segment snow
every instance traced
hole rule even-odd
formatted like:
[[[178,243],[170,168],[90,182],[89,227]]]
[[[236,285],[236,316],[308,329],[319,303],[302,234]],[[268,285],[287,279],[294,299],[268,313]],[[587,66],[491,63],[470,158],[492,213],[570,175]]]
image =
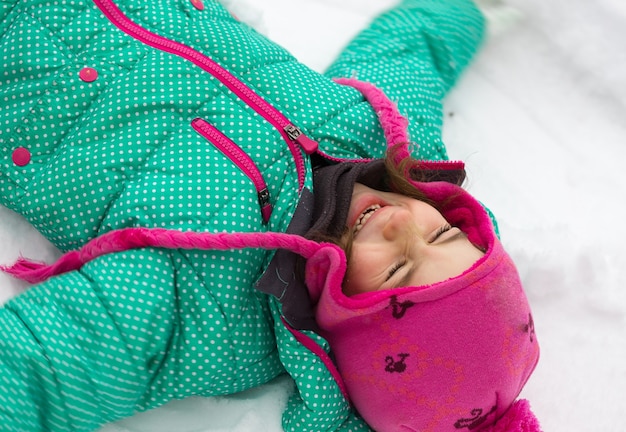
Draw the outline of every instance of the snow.
[[[480,0],[490,22],[490,36],[479,56],[446,100],[444,136],[451,158],[466,160],[469,178],[468,189],[495,212],[500,223],[503,243],[516,261],[533,308],[537,333],[542,349],[542,360],[521,396],[529,399],[546,432],[622,431],[621,417],[626,405],[626,254],[621,251],[626,238],[625,210],[626,178],[620,170],[626,149],[626,53],[622,45],[626,37],[626,6],[618,0],[550,0],[508,0],[504,5],[494,0]],[[226,3],[238,16],[283,45],[312,68],[322,71],[353,35],[375,15],[396,2],[390,0],[231,0]],[[165,432],[280,431],[280,416],[294,385],[284,377],[257,389],[227,397],[187,399],[104,427],[101,432]],[[11,263],[19,254],[52,262],[59,253],[20,217],[0,207],[0,263]],[[0,302],[26,288],[25,284],[0,275]]]

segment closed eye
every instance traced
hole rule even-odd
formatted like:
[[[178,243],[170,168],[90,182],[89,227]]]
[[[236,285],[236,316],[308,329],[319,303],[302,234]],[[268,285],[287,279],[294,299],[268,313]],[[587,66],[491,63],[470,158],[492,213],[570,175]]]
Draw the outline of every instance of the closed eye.
[[[453,228],[450,224],[445,224],[445,225],[439,228],[435,234],[431,239],[429,242],[429,243],[433,243],[442,235]]]
[[[387,276],[386,281],[388,281],[393,277],[395,273],[401,269],[406,263],[406,261],[401,261],[394,265],[389,271]]]

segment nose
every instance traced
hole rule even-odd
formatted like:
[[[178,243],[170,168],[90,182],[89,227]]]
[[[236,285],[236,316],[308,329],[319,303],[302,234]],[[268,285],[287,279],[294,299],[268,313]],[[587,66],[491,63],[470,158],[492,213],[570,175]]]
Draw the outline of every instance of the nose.
[[[383,238],[388,241],[395,241],[401,239],[405,239],[409,237],[409,235],[415,231],[414,223],[411,219],[409,212],[403,209],[398,209],[391,214],[383,227],[382,232]]]

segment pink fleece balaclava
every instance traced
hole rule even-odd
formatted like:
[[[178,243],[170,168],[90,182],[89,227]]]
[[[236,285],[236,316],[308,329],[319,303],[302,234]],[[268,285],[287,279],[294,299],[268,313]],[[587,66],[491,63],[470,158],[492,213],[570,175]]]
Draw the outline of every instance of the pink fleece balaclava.
[[[537,431],[536,421],[525,405],[514,402],[537,363],[539,352],[531,312],[514,265],[497,238],[488,215],[479,203],[459,187],[445,182],[416,184],[437,206],[449,223],[465,232],[473,243],[485,251],[485,255],[469,269],[457,277],[428,286],[405,287],[347,297],[342,292],[341,283],[345,269],[341,264],[329,266],[325,259],[312,259],[307,263],[306,276],[311,296],[317,302],[316,318],[333,351],[338,369],[346,385],[349,397],[358,411],[376,431],[408,431],[431,432],[466,430],[503,431]],[[522,418],[513,420],[514,426],[506,426],[513,416]]]

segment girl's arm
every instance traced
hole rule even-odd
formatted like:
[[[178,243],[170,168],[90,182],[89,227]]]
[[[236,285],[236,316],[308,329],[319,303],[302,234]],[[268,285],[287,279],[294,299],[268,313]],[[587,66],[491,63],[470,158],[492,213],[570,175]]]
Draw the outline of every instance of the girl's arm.
[[[86,263],[79,269],[49,279],[8,302],[0,313],[0,429],[35,432],[46,431],[91,431],[106,423],[159,406],[171,400],[196,395],[212,396],[235,393],[267,382],[284,372],[278,356],[266,299],[252,289],[252,283],[266,255],[255,249],[203,251],[146,247],[105,254]],[[106,249],[107,241],[99,245]]]
[[[283,416],[282,425],[285,432],[370,432],[371,428],[364,421],[351,407],[349,402],[344,396],[338,383],[319,354],[320,351],[329,352],[329,346],[323,338],[311,332],[304,331],[300,333],[300,340],[296,340],[292,331],[288,330],[281,317],[279,302],[274,301],[270,303],[273,316],[276,341],[281,362],[294,381],[296,388],[290,398]],[[308,347],[304,346],[302,336],[310,342]],[[310,348],[316,345],[316,349]],[[317,354],[312,351],[317,350]]]
[[[345,77],[370,82],[382,89],[391,100],[397,103],[400,112],[409,119],[411,141],[421,145],[417,157],[425,159],[447,159],[447,154],[440,137],[442,122],[442,100],[474,55],[483,37],[484,29],[484,17],[470,0],[404,0],[398,6],[379,16],[349,44],[325,74],[331,77]]]
[[[0,307],[0,429],[14,431],[91,431],[110,421],[131,415],[141,408],[140,404],[157,372],[162,366],[176,331],[173,284],[164,283],[173,273],[171,262],[162,254],[156,252],[105,257],[99,265],[87,265],[80,271],[69,272],[34,287]],[[139,266],[135,275],[122,263]],[[160,267],[158,271],[147,268],[152,265]],[[106,275],[101,272],[102,267],[107,269]]]
[[[389,88],[396,88],[404,83],[394,82],[394,77],[402,76],[403,71],[416,73],[418,78],[423,75],[438,79],[444,91],[448,91],[475,54],[484,36],[484,17],[474,3],[470,0],[404,0],[397,6],[379,16],[349,44],[329,69],[326,74],[336,77],[353,77],[372,82],[389,92]],[[404,75],[403,80],[411,78]]]

